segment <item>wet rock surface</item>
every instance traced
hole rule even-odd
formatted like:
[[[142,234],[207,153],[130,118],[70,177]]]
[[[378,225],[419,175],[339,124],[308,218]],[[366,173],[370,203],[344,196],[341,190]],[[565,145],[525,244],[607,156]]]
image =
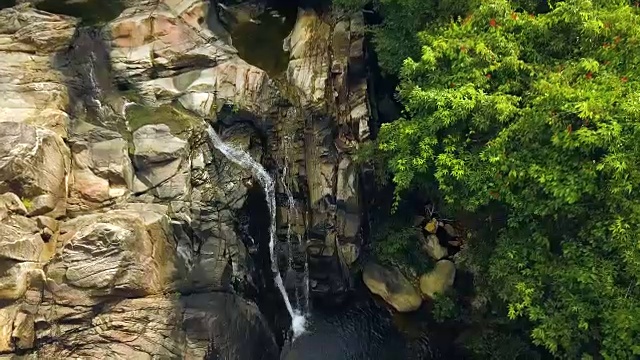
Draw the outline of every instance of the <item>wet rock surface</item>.
[[[216,22],[219,9],[205,1],[131,0],[120,2],[101,18],[82,17],[83,11],[46,2],[25,2],[0,11],[0,353],[41,358],[190,358],[277,359],[280,327],[257,301],[272,285],[269,273],[262,273],[267,249],[259,224],[243,221],[250,195],[258,186],[248,173],[229,162],[205,140],[203,119],[215,124],[223,139],[245,149],[265,165],[277,182],[278,202],[277,219],[281,269],[292,266],[293,289],[300,286],[308,267],[311,296],[335,301],[351,289],[352,272],[363,244],[360,169],[351,159],[360,142],[369,138],[361,15],[338,18],[301,9],[288,39],[289,59],[285,74],[277,78],[239,57],[227,31]],[[137,112],[134,107],[158,111]]]

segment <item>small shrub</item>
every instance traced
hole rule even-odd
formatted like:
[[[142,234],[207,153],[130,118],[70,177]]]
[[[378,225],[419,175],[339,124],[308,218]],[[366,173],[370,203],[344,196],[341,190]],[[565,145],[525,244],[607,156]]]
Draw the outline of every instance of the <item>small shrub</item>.
[[[374,255],[379,262],[383,264],[397,267],[407,275],[412,276],[423,273],[431,269],[433,265],[429,258],[422,249],[422,245],[418,237],[418,229],[412,225],[408,219],[402,217],[407,213],[400,211],[373,230],[373,251]]]
[[[31,199],[25,198],[21,198],[21,200],[23,204],[27,210],[28,211],[30,211],[32,209],[33,205],[33,203]]]
[[[457,319],[460,313],[460,310],[457,303],[455,294],[452,292],[448,292],[445,294],[441,294],[436,296],[433,300],[433,306],[432,313],[436,322],[442,323],[449,320],[453,320]]]

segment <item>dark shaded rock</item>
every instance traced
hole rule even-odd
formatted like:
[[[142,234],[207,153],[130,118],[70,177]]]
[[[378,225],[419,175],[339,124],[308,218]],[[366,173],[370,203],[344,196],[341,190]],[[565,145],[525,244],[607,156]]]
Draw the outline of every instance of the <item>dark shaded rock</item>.
[[[231,294],[216,293],[218,294],[201,294],[189,296],[181,299],[185,308],[183,326],[186,330],[187,338],[203,341],[210,341],[213,347],[222,359],[243,359],[270,360],[279,358],[279,350],[265,320],[255,305],[243,299]]]

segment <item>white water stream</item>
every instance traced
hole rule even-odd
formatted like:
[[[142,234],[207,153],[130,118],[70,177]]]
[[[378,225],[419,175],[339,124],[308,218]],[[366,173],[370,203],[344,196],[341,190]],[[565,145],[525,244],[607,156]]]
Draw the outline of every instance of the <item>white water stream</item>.
[[[126,128],[128,132],[131,132],[132,130],[129,122],[126,115],[127,109],[130,106],[135,105],[139,105],[135,102],[131,102],[126,99],[124,99],[124,103],[123,103],[121,116],[122,116],[125,122]]]
[[[271,268],[274,278],[275,283],[282,295],[287,309],[292,319],[292,327],[294,340],[305,331],[306,317],[298,310],[294,310],[288,297],[278,268],[275,251],[276,231],[276,213],[275,188],[274,181],[263,167],[251,157],[249,153],[241,149],[236,148],[222,141],[218,135],[211,126],[207,123],[207,131],[213,146],[223,154],[227,159],[241,167],[250,170],[253,176],[256,178],[263,188],[270,214],[270,221],[269,234],[270,238],[269,245],[271,260]]]

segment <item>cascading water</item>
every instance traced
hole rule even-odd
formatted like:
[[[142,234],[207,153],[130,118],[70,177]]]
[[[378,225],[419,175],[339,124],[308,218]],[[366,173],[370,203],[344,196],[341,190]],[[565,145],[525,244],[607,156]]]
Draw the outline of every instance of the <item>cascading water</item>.
[[[306,241],[304,245],[305,249],[304,252],[305,256],[304,269],[304,284],[303,282],[304,289],[303,287],[304,292],[305,308],[307,312],[307,316],[310,312],[309,290],[309,265],[308,256],[306,250]]]
[[[293,195],[287,183],[287,178],[289,162],[288,151],[290,144],[290,139],[288,135],[283,138],[284,157],[284,161],[281,181],[288,199],[288,207],[289,217],[293,216],[293,222],[297,223],[298,217],[298,213]],[[305,255],[304,264],[304,276],[302,286],[302,298],[305,304],[301,305],[300,298],[299,287],[295,285],[295,298],[297,307],[302,309],[308,315],[310,308],[309,309],[308,263],[306,256],[306,251],[304,251]],[[290,218],[287,225],[287,231],[286,238],[288,250],[288,269],[287,273],[292,273],[293,257],[292,247],[294,245],[291,240],[292,232],[291,226],[292,222]],[[300,235],[294,234],[298,240],[296,246],[302,247]]]
[[[90,99],[93,103],[98,109],[102,115],[103,110],[103,106],[99,98],[101,94],[100,87],[96,79],[95,69],[96,55],[92,52],[89,56],[89,60],[86,65],[88,68],[87,75],[88,73],[88,82],[90,87],[89,92]]]
[[[253,175],[263,187],[270,214],[270,219],[269,234],[270,238],[269,245],[271,261],[271,267],[274,277],[274,281],[282,295],[287,309],[292,319],[292,327],[294,339],[304,332],[306,319],[304,315],[299,311],[293,309],[286,292],[277,264],[277,260],[275,255],[276,227],[276,213],[275,188],[273,180],[264,168],[250,156],[247,152],[229,145],[222,141],[213,128],[208,124],[206,124],[209,137],[214,147],[222,153],[227,159],[241,167],[250,170]]]
[[[287,184],[286,179],[288,171],[288,163],[289,161],[287,151],[289,138],[285,136],[284,141],[284,163],[282,169],[283,169],[281,179],[283,187],[287,196],[288,205],[288,209],[289,215],[293,214],[295,219],[297,219],[297,210],[296,210],[293,196]],[[293,261],[293,257],[291,239],[291,229],[292,231],[291,221],[287,221],[287,230],[286,239],[288,247],[288,270],[292,270]]]
[[[137,103],[128,101],[127,99],[124,99],[124,103],[123,103],[121,116],[122,116],[125,122],[126,127],[127,131],[131,132],[131,127],[126,115],[127,109],[128,107],[133,105],[137,105]]]

